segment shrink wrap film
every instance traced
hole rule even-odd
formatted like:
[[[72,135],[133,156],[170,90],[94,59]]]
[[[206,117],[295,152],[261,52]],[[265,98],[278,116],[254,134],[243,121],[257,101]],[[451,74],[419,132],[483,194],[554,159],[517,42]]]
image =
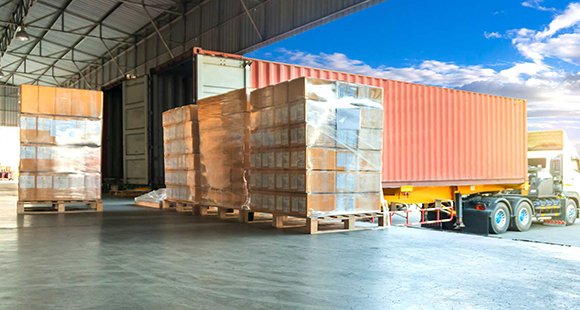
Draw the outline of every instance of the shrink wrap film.
[[[250,89],[241,89],[200,100],[199,106],[200,163],[202,195],[202,204],[225,207],[237,209],[246,208],[248,204],[247,181],[246,169],[251,156],[250,149]],[[257,102],[267,107],[272,106],[272,91],[270,89],[261,92],[260,96],[261,100]]]
[[[101,200],[101,156],[102,92],[39,86],[21,85],[21,139],[20,170],[24,177],[19,184],[19,200],[24,201],[57,200],[63,201],[78,200]]]
[[[299,78],[253,91],[251,95],[250,134],[251,151],[247,163],[251,209],[304,217],[373,212],[380,212],[382,135],[383,110],[382,103],[382,89],[363,85],[311,78]]]
[[[195,203],[199,203],[201,199],[201,174],[199,170],[200,166],[198,108],[196,105],[190,105],[168,110],[163,113],[164,152],[166,195],[166,199],[185,201]]]

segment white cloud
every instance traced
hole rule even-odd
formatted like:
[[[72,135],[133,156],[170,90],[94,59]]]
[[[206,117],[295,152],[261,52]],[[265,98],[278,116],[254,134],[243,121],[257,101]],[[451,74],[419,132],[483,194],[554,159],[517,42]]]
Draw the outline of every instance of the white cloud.
[[[537,62],[549,58],[558,58],[573,63],[578,63],[580,60],[580,3],[571,3],[562,14],[557,15],[547,27],[541,31],[537,31],[524,28],[510,32],[513,37],[512,42],[523,56]]]
[[[529,128],[534,130],[560,128],[567,130],[571,138],[580,142],[580,70],[568,71],[547,64],[546,59],[564,60],[574,66],[580,66],[580,3],[571,3],[564,11],[554,16],[553,20],[545,28],[536,30],[524,28],[512,30],[503,35],[498,32],[483,32],[486,38],[510,37],[515,48],[527,60],[509,64],[502,64],[502,69],[497,69],[496,65],[465,65],[434,60],[426,60],[414,65],[392,67],[386,66],[372,66],[360,60],[352,59],[341,53],[328,54],[324,53],[314,54],[306,52],[281,49],[277,51],[280,61],[302,65],[384,78],[453,88],[527,100]],[[540,5],[542,1],[525,1],[522,5],[546,11],[555,11]]]
[[[544,1],[542,0],[529,0],[522,2],[522,6],[536,9],[542,11],[556,11],[556,9],[554,8],[550,8],[542,6],[539,4]]]
[[[277,51],[281,54],[279,60],[307,66],[397,80],[448,87],[471,91],[510,97],[528,100],[529,116],[534,117],[552,117],[573,116],[580,117],[580,75],[570,75],[540,62],[527,62],[517,63],[504,70],[497,70],[478,65],[461,65],[433,60],[426,60],[417,65],[402,67],[393,67],[383,66],[373,67],[359,60],[351,59],[342,53],[324,54],[313,54],[301,51],[293,51],[282,48]]]
[[[490,39],[498,38],[502,38],[502,35],[500,33],[496,32],[490,32],[484,31],[484,34],[485,38]]]

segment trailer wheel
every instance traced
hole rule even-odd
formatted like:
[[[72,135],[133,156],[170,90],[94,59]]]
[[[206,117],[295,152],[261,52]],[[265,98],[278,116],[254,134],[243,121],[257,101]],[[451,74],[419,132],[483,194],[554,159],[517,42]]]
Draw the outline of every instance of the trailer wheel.
[[[566,208],[564,216],[565,220],[567,226],[573,225],[578,215],[577,214],[577,207],[575,201],[571,199],[568,199],[566,203]]]
[[[500,202],[496,204],[495,209],[491,212],[490,225],[490,233],[498,234],[502,234],[506,232],[510,225],[510,214],[508,206],[504,202]]]
[[[527,202],[523,200],[517,207],[514,213],[514,220],[511,226],[512,230],[523,231],[527,231],[531,227],[532,221],[532,210],[531,205]]]

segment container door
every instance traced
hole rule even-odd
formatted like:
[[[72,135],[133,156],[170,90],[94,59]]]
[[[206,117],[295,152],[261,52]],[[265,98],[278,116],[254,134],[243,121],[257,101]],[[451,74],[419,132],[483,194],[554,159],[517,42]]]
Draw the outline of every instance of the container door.
[[[248,60],[235,59],[213,56],[197,54],[195,74],[196,82],[196,90],[197,100],[225,93],[234,90],[246,87],[250,87],[250,64]]]
[[[125,184],[145,185],[149,184],[148,145],[148,76],[143,76],[134,79],[123,81],[123,140],[124,180]]]

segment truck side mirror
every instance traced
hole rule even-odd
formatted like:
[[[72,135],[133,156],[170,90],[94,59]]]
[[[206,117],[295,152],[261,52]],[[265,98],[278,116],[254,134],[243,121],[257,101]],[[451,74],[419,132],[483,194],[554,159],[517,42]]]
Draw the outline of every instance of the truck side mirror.
[[[550,174],[554,177],[558,179],[561,179],[562,177],[562,155],[558,155],[557,157],[551,159],[550,164]]]

